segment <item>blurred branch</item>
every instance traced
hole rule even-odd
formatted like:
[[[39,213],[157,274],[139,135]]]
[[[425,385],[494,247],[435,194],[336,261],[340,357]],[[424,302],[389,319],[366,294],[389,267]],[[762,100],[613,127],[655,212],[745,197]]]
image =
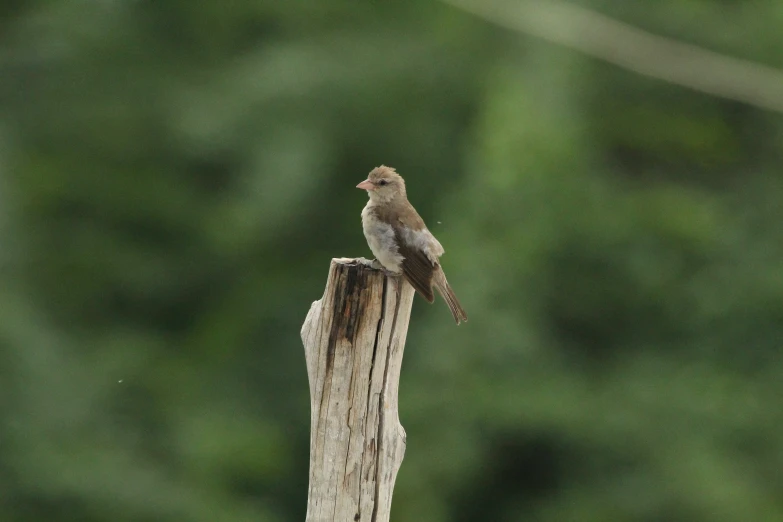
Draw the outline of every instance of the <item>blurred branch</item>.
[[[772,111],[783,112],[783,71],[766,65],[727,56],[689,44],[658,36],[582,7],[558,0],[441,0],[501,27],[532,35],[636,72],[719,97],[741,102]]]

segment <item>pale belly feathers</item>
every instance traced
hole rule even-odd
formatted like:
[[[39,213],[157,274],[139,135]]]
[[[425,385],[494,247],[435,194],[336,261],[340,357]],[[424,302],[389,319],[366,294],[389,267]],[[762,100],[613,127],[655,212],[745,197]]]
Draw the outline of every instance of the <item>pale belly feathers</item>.
[[[401,264],[404,258],[398,253],[398,249],[393,228],[389,224],[382,222],[376,218],[369,204],[362,212],[362,219],[363,231],[369,246],[376,259],[382,264],[385,269],[395,273],[401,273]]]

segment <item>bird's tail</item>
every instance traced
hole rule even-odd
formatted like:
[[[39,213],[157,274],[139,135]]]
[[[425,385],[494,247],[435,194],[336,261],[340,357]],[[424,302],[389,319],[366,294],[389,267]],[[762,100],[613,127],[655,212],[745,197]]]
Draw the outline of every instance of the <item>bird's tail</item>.
[[[466,322],[468,318],[467,315],[447,281],[444,272],[439,266],[434,275],[434,285],[448,306],[458,326],[462,322]]]

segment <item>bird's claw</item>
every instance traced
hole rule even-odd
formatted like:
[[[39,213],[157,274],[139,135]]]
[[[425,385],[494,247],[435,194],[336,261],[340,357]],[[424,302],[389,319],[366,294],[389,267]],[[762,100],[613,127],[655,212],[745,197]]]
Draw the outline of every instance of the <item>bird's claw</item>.
[[[400,274],[392,272],[388,270],[379,262],[377,258],[371,261],[369,265],[371,269],[379,270],[383,272],[387,277],[396,277],[400,275]]]

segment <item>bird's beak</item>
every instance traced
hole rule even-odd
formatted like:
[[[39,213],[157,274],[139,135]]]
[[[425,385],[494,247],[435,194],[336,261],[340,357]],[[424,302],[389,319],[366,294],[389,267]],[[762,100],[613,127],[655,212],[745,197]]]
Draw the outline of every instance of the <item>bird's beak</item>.
[[[363,190],[375,190],[375,186],[372,182],[367,179],[358,184],[356,187]]]

